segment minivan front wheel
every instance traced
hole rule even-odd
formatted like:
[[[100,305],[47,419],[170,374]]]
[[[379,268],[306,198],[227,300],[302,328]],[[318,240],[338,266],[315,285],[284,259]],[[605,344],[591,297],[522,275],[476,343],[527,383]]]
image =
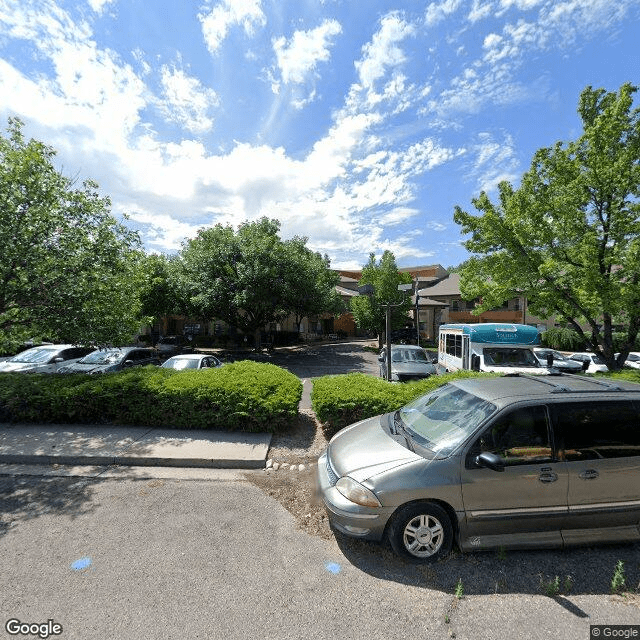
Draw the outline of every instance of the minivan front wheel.
[[[453,544],[453,529],[450,518],[444,509],[435,503],[424,502],[411,504],[400,509],[395,515],[389,527],[389,540],[394,551],[401,556],[413,562],[420,563],[432,562],[445,556],[450,552]]]

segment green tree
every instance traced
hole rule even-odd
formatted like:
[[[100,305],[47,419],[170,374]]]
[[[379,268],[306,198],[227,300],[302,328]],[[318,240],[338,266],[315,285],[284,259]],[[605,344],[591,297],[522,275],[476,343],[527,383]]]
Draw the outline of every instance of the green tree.
[[[311,250],[306,246],[307,238],[295,237],[286,243],[286,248],[289,255],[289,271],[288,284],[286,292],[286,306],[294,316],[299,331],[303,317],[317,316],[326,313],[338,315],[344,311],[344,305],[340,296],[335,289],[341,280],[339,274],[331,270],[329,258]]]
[[[97,185],[91,181],[84,182],[81,188],[74,188],[73,181],[60,173],[53,165],[55,151],[41,142],[23,139],[23,122],[16,118],[8,120],[7,137],[0,136],[0,318],[0,348],[8,350],[29,337],[46,337],[52,340],[76,343],[120,343],[129,341],[140,325],[138,288],[141,253],[138,236],[110,215],[110,199],[99,196]]]
[[[292,313],[304,314],[320,312],[331,300],[334,277],[328,268],[328,260],[306,248],[306,239],[297,237],[283,242],[279,236],[279,221],[264,217],[258,221],[241,224],[236,233],[231,226],[216,225],[212,228],[200,230],[197,236],[183,245],[178,264],[176,286],[186,303],[186,311],[191,315],[208,319],[222,319],[227,323],[259,338],[260,331],[269,323],[282,321]]]
[[[619,368],[636,339],[640,326],[640,110],[633,107],[633,96],[637,88],[625,83],[616,94],[588,87],[581,93],[578,110],[583,126],[583,133],[577,140],[541,149],[535,154],[529,171],[525,173],[518,189],[505,182],[499,184],[499,204],[493,204],[485,192],[471,202],[482,215],[475,217],[456,207],[454,219],[470,237],[464,244],[472,255],[461,271],[461,292],[465,299],[482,298],[478,312],[492,308],[517,295],[527,295],[531,312],[544,316],[555,314],[577,332],[592,349],[603,357],[610,368]],[[617,361],[614,352],[613,328],[622,329],[625,335]]]
[[[377,332],[380,348],[382,348],[386,322],[386,304],[390,303],[398,306],[392,307],[391,318],[391,329],[403,326],[407,321],[407,313],[411,305],[410,298],[398,290],[398,285],[411,283],[413,278],[408,274],[399,272],[396,263],[394,254],[387,249],[377,263],[375,254],[371,253],[367,264],[363,268],[362,275],[358,286],[373,285],[373,295],[362,295],[351,298],[350,303],[355,322],[362,329]]]
[[[164,316],[183,312],[185,305],[181,300],[175,285],[173,273],[176,268],[176,256],[167,256],[163,254],[149,254],[143,258],[141,271],[142,273],[140,299],[141,303],[141,313],[148,318],[152,324]]]

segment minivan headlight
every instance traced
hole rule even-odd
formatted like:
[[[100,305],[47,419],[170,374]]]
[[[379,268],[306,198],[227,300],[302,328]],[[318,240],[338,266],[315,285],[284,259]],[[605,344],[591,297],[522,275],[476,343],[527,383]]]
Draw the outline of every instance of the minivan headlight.
[[[336,488],[344,497],[353,502],[362,506],[373,507],[381,507],[381,504],[373,492],[369,489],[348,476],[344,476],[337,481]]]

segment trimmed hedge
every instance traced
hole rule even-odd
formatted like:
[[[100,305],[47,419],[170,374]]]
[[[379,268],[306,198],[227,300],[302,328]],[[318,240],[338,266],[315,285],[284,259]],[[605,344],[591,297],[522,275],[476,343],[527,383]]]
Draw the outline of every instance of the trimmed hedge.
[[[9,422],[80,424],[113,424],[194,429],[215,429],[233,431],[277,431],[290,425],[296,417],[302,393],[302,383],[296,376],[274,365],[241,360],[218,368],[199,371],[177,371],[155,367],[135,368],[119,373],[90,376],[83,374],[58,375],[30,374],[0,374],[0,421]]]
[[[341,375],[325,376],[314,380],[311,398],[313,408],[322,425],[325,436],[329,439],[344,427],[364,419],[396,410],[416,398],[454,379],[493,375],[466,371],[433,376],[423,380],[402,384],[390,383],[380,378],[360,373]]]

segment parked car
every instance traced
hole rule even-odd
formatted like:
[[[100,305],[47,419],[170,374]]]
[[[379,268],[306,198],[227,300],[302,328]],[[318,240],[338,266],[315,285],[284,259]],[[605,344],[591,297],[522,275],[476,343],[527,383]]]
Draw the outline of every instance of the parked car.
[[[625,360],[624,365],[625,366],[633,368],[640,369],[640,352],[630,352]],[[620,355],[616,352],[615,356],[616,358]]]
[[[185,336],[177,335],[172,336],[161,337],[156,346],[161,358],[170,356],[181,353],[189,352],[193,351],[192,343]]]
[[[394,412],[362,421],[337,432],[318,461],[317,481],[332,527],[348,536],[378,541],[388,538],[394,550],[412,562],[431,562],[449,553],[455,541],[463,552],[475,549],[559,547],[607,542],[640,541],[640,385],[625,381],[560,374],[554,377],[521,374],[517,376],[459,379],[438,388]]]
[[[580,353],[575,353],[570,355],[569,358],[583,364],[583,371],[590,373],[605,372],[609,370],[604,361],[599,355],[588,352],[584,352]]]
[[[179,370],[190,369],[202,369],[213,368],[222,366],[222,362],[215,357],[215,356],[203,354],[182,354],[171,357],[162,364],[161,367]]]
[[[432,375],[436,374],[436,366],[423,348],[412,345],[391,345],[391,382],[403,382],[426,378]],[[380,376],[386,380],[387,373],[386,348],[381,351],[378,359],[380,366]]]
[[[582,370],[582,363],[571,359],[558,351],[552,349],[542,348],[534,348],[533,351],[535,356],[542,366],[547,367],[549,362],[549,357],[553,357],[552,366],[558,370],[565,373],[580,373]]]
[[[123,348],[111,348],[97,349],[75,362],[58,370],[59,373],[84,373],[93,374],[119,371],[134,366],[142,366],[152,364],[156,365],[160,363],[157,353],[153,349],[134,347],[125,347]]]
[[[0,362],[0,372],[47,373],[57,372],[61,367],[71,364],[92,351],[92,348],[65,344],[43,344],[23,351],[10,358]]]

